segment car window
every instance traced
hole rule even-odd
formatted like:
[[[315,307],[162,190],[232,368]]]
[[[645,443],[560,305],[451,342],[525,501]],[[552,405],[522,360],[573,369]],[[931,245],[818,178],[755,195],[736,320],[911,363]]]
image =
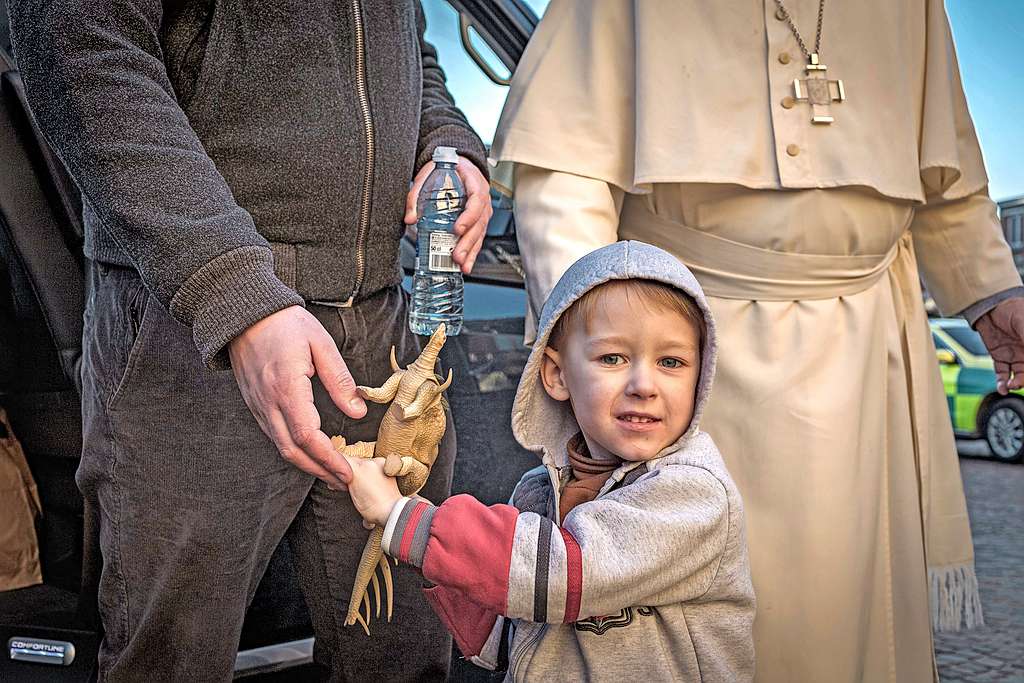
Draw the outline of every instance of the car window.
[[[489,80],[463,48],[460,38],[458,12],[444,0],[421,0],[427,22],[426,38],[437,50],[440,64],[446,75],[448,88],[457,104],[486,145],[490,145],[508,90],[506,86],[500,86]],[[484,57],[503,78],[509,75],[498,59],[482,40],[478,38],[472,42]]]
[[[508,88],[495,84],[484,74],[463,48],[460,38],[458,12],[445,0],[421,0],[427,22],[426,39],[437,48],[440,63],[448,78],[448,87],[456,102],[486,145],[491,144]],[[509,72],[483,41],[470,30],[473,43],[481,55],[501,77],[509,77]],[[527,4],[539,18],[548,5],[548,0],[525,0]]]
[[[944,332],[950,336],[959,344],[970,353],[974,355],[984,356],[988,356],[988,351],[978,333],[969,327],[964,326],[962,327],[948,327],[944,328]]]
[[[545,10],[549,4],[549,0],[525,0],[528,5],[533,9],[535,13],[538,17],[542,17]]]

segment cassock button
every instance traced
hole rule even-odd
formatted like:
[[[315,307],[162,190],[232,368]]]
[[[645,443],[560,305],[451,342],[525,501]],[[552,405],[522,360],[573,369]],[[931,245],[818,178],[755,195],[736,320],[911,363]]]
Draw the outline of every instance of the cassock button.
[[[791,96],[785,96],[781,101],[781,106],[785,109],[791,109],[795,104],[795,99]]]
[[[778,55],[778,61],[782,64],[787,64],[790,62],[791,58],[788,52],[783,52]]]
[[[794,144],[790,144],[786,146],[786,151],[789,156],[794,157],[800,153],[800,149],[798,145]]]

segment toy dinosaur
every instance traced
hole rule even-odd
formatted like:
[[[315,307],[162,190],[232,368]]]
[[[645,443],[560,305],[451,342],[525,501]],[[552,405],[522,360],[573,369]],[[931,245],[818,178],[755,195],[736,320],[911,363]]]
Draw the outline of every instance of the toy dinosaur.
[[[347,444],[342,436],[331,437],[335,449],[349,456],[362,458],[385,457],[384,471],[387,476],[396,477],[399,490],[404,496],[412,496],[423,487],[438,453],[438,444],[446,429],[445,405],[442,393],[451,385],[452,375],[450,368],[447,379],[442,383],[433,371],[438,355],[446,340],[445,326],[441,323],[417,359],[404,370],[399,367],[392,346],[390,360],[393,373],[380,388],[357,387],[358,392],[364,399],[380,403],[391,403],[380,424],[376,441]],[[369,585],[372,579],[376,608],[376,616],[380,616],[381,592],[375,569],[380,566],[385,586],[388,622],[392,614],[393,588],[390,567],[380,548],[384,529],[378,525],[371,532],[361,556],[345,622],[349,626],[359,621],[368,636],[370,616]],[[366,608],[365,618],[360,612],[361,602]]]

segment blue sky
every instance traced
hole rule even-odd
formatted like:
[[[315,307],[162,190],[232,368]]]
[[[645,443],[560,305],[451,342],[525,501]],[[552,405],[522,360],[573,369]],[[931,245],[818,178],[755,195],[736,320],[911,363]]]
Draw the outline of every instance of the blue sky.
[[[1024,3],[1020,0],[945,0],[957,48],[965,90],[985,157],[990,179],[990,193],[996,200],[1024,194]]]
[[[990,179],[990,193],[996,200],[1024,194],[1024,0],[945,0],[958,52],[965,90],[985,157]],[[448,75],[450,87],[457,102],[486,141],[490,141],[505,95],[505,88],[492,84],[466,55],[460,46],[456,13],[442,0],[423,0],[428,20],[428,38],[438,48],[441,63]],[[525,0],[540,15],[548,0]],[[501,63],[492,57],[491,64]]]

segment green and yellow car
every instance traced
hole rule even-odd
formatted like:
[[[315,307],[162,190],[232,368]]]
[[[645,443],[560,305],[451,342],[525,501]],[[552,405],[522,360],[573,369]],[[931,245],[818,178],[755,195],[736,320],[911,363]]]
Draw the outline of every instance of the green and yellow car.
[[[954,430],[957,435],[985,439],[994,458],[1009,462],[1019,462],[1024,454],[1024,390],[1018,390],[1006,396],[997,394],[993,361],[977,332],[973,330],[965,320],[958,318],[938,318],[929,320]]]

